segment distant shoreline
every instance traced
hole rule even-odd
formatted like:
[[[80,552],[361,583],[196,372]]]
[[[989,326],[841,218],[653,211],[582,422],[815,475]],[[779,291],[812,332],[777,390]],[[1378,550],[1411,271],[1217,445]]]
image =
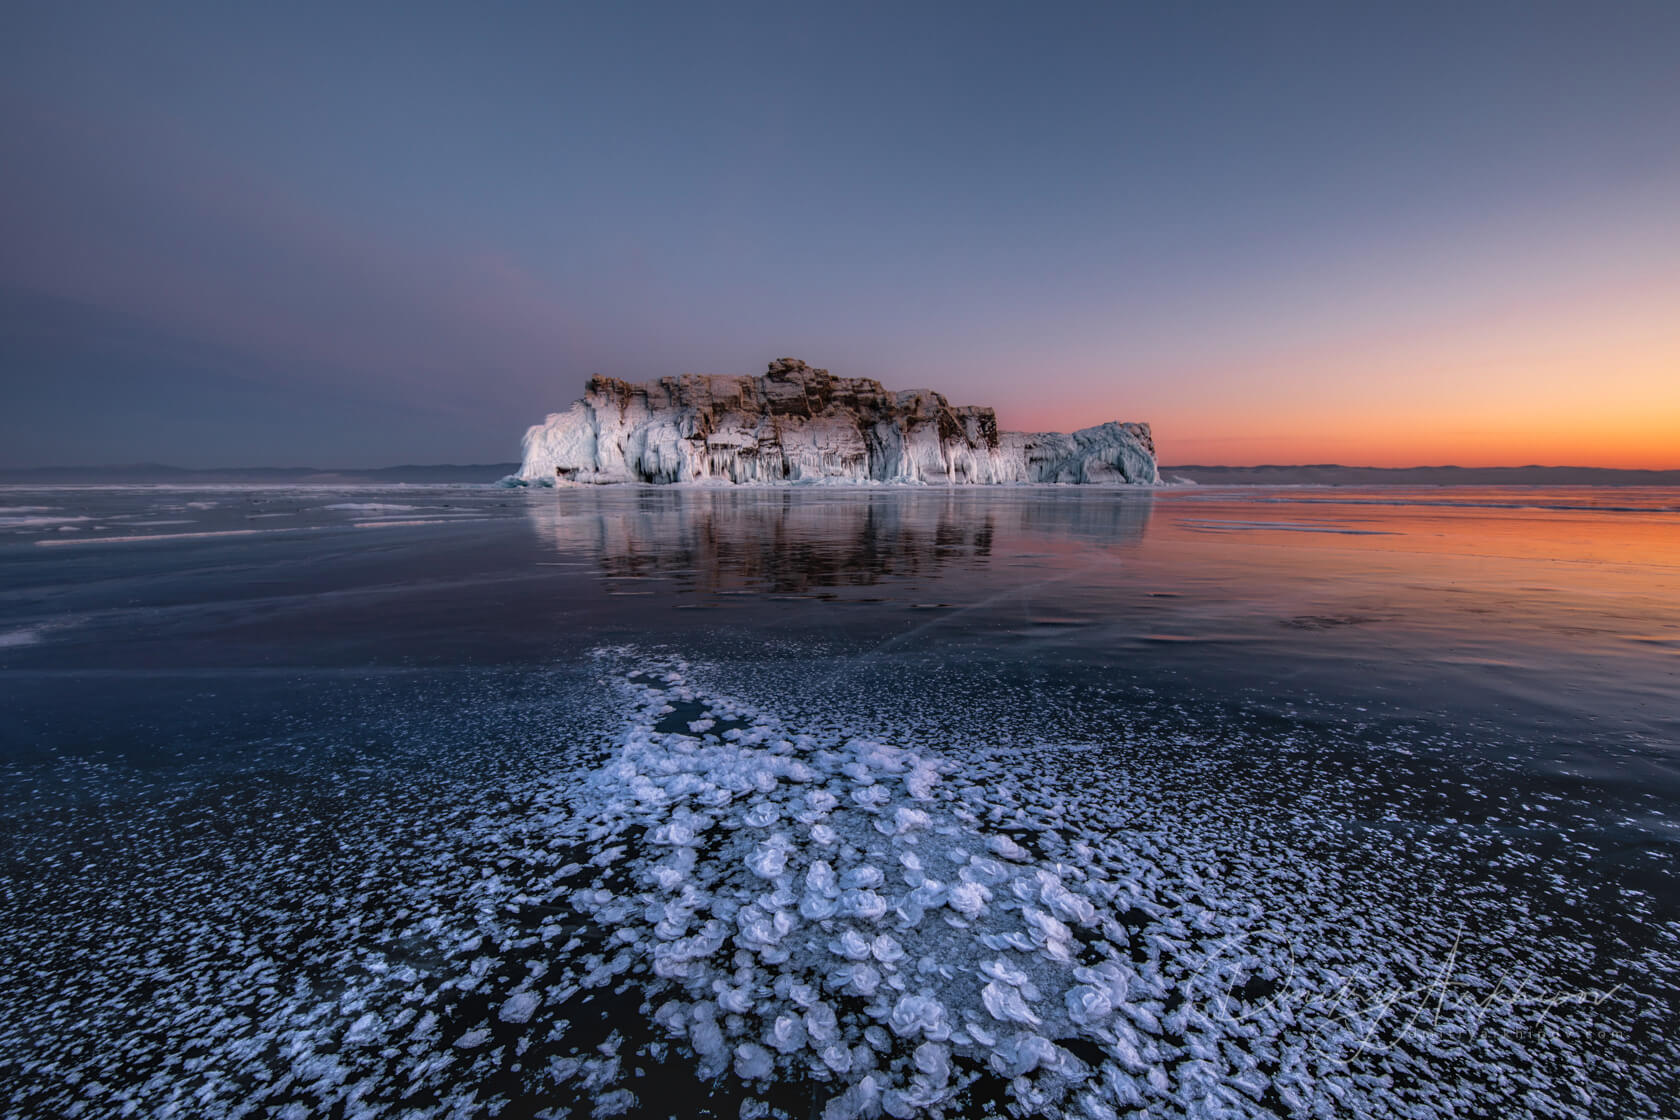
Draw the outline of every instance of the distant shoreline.
[[[1159,469],[1163,484],[1232,485],[1409,485],[1432,486],[1546,485],[1555,486],[1680,486],[1680,469],[1646,470],[1560,466],[1479,467],[1436,466],[1401,468],[1358,467],[1320,464],[1237,467],[1210,465],[1162,465]],[[158,464],[16,468],[0,468],[0,485],[121,483],[125,484],[219,482],[342,484],[371,483],[493,483],[519,471],[519,462],[481,464],[402,465],[380,468],[244,467],[232,468],[184,468]]]
[[[1443,486],[1510,485],[1680,486],[1680,469],[1648,470],[1560,466],[1475,467],[1429,466],[1402,468],[1356,467],[1329,464],[1234,467],[1205,465],[1159,466],[1164,484],[1186,480],[1202,485],[1426,485]]]
[[[483,464],[402,465],[382,468],[241,467],[233,468],[182,468],[159,464],[17,468],[0,468],[0,484],[61,483],[162,483],[189,484],[199,482],[313,483],[317,484],[382,482],[399,483],[475,482],[494,483],[520,469],[517,462]]]

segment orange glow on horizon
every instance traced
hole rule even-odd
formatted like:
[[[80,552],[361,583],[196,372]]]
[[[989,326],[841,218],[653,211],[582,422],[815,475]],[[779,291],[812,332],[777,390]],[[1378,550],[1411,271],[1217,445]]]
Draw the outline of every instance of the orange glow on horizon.
[[[1680,470],[1680,317],[1660,310],[1680,306],[1665,285],[1653,285],[1623,303],[1583,308],[1524,308],[1526,314],[1478,319],[1449,330],[1398,338],[1350,331],[1312,346],[1281,347],[1251,363],[1229,355],[1144,378],[1132,370],[1124,380],[1090,362],[1082,389],[1070,387],[1064,400],[1023,401],[1020,408],[999,407],[1001,426],[1059,431],[1112,419],[1150,421],[1163,464],[1240,465],[1334,463],[1350,466],[1576,466],[1630,469]]]
[[[1071,414],[1061,409],[1000,409],[1000,427],[1028,430],[1070,430],[1111,419],[1149,421],[1162,463],[1240,466],[1333,463],[1349,466],[1402,467],[1453,465],[1467,467],[1543,465],[1665,470],[1680,469],[1680,402],[1606,401],[1593,408],[1514,398],[1505,407],[1442,409],[1438,414],[1422,407],[1343,408],[1327,403],[1304,407],[1287,403],[1193,410],[1182,407],[1141,408],[1124,402]]]

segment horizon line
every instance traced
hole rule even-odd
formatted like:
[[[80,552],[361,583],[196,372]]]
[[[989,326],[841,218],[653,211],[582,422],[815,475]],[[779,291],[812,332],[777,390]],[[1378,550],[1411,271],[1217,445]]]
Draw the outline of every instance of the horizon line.
[[[0,474],[30,473],[151,470],[201,474],[243,472],[363,473],[400,470],[470,470],[519,466],[519,459],[476,463],[402,463],[363,467],[340,467],[257,465],[202,467],[186,467],[152,461],[112,464],[66,464],[31,466],[0,466]],[[1585,471],[1626,474],[1680,474],[1680,467],[1614,467],[1540,463],[1467,466],[1456,464],[1419,464],[1395,467],[1321,462],[1314,463],[1216,464],[1212,463],[1158,464],[1158,470],[1352,470],[1393,472],[1433,470],[1440,471],[1518,471],[1522,470]]]

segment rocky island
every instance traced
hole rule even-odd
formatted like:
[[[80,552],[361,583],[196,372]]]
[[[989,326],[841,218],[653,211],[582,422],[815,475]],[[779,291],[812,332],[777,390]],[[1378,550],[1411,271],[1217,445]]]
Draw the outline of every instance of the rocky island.
[[[992,408],[952,405],[941,393],[924,389],[891,392],[873,379],[836,377],[795,358],[772,360],[763,376],[685,375],[636,384],[609,377],[592,377],[581,400],[526,431],[522,467],[512,482],[538,485],[636,483],[914,483],[929,484],[1077,483],[1156,484],[1159,480],[1149,424],[1110,422],[1068,434],[1000,432]]]

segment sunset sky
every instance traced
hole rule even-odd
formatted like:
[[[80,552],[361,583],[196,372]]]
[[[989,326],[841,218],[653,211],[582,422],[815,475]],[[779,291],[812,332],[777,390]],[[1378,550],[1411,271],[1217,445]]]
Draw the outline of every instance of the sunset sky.
[[[1529,464],[1680,468],[1680,3],[802,4],[117,4],[12,2],[0,9],[0,466],[158,461],[190,466],[487,462],[516,459],[524,426],[571,402],[589,374],[756,373],[778,355],[996,408],[1004,427],[1061,430],[1118,418],[1153,422],[1164,463]]]

